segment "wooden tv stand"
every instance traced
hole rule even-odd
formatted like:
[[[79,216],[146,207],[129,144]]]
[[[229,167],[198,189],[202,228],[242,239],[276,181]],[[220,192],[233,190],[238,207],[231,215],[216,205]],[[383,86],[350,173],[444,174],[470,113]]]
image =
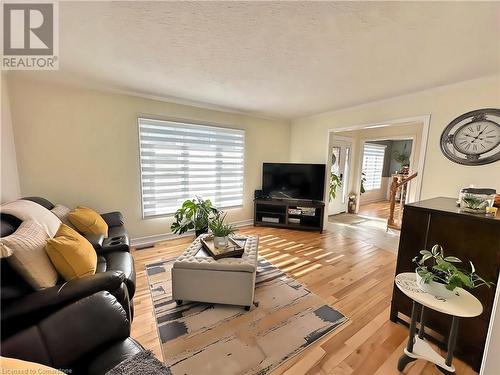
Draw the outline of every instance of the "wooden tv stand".
[[[254,226],[264,226],[293,229],[317,231],[321,233],[323,229],[324,211],[325,206],[324,202],[293,200],[271,199],[254,199]]]

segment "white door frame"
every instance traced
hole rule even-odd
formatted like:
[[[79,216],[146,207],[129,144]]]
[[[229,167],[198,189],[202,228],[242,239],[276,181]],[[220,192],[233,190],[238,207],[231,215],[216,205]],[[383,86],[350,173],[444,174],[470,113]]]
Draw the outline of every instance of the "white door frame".
[[[381,127],[396,126],[413,125],[416,123],[422,123],[421,145],[420,146],[419,162],[417,172],[420,177],[417,182],[415,197],[416,201],[420,200],[421,196],[424,166],[426,157],[426,153],[428,141],[431,114],[412,117],[395,119],[376,123],[367,123],[335,128],[328,129],[326,133],[326,145],[325,164],[328,165],[330,152],[329,148],[330,138],[330,133],[334,133],[341,132]],[[328,224],[328,213],[325,209],[324,222]],[[325,192],[328,192],[328,183],[325,183]]]
[[[329,152],[327,164],[326,163],[327,169],[326,189],[327,193],[327,199],[325,203],[327,218],[329,215],[329,185],[331,169],[332,165],[331,160],[331,153],[333,145],[329,138],[328,143],[328,150]],[[335,134],[332,140],[333,144],[336,141],[345,142],[350,144],[350,155],[349,164],[348,169],[349,167],[349,173],[348,177],[350,178],[352,171],[352,163],[355,145],[354,138],[350,137],[342,136],[337,136]],[[347,191],[347,195],[349,195],[349,191]],[[345,181],[342,182],[345,184]],[[346,182],[349,184],[349,181]],[[347,208],[347,202],[346,205]]]

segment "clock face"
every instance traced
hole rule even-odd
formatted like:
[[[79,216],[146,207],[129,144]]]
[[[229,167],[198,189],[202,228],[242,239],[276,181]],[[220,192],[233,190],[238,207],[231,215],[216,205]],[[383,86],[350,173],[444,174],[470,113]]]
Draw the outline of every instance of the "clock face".
[[[479,165],[491,163],[500,160],[500,109],[483,109],[470,112],[458,117],[449,124],[445,129],[441,137],[441,148],[446,157],[455,162],[466,165]]]
[[[486,153],[494,149],[500,141],[500,126],[490,121],[479,121],[470,124],[466,124],[459,128],[454,135],[453,139],[454,147],[460,152],[464,154],[478,155]]]

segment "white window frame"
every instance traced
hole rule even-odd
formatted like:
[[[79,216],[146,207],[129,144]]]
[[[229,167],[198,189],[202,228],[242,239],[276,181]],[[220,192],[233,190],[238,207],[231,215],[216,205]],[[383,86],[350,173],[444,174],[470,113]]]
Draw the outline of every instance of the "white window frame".
[[[142,136],[141,127],[141,121],[156,123],[160,126],[163,125],[171,126],[176,124],[180,127],[188,128],[190,127],[194,128],[199,127],[207,131],[214,130],[229,131],[233,131],[242,135],[242,141],[241,162],[242,171],[241,176],[241,204],[229,204],[231,205],[218,204],[217,199],[211,201],[218,209],[227,209],[243,207],[245,198],[244,194],[245,190],[245,163],[246,141],[246,133],[244,129],[233,128],[224,126],[219,126],[211,124],[194,122],[189,120],[169,119],[146,116],[138,116],[137,121],[139,152],[138,158],[139,160],[139,169],[141,189],[141,210],[143,219],[152,219],[160,217],[171,217],[182,203],[181,201],[176,208],[159,214],[146,214],[144,205],[145,201],[144,196],[144,182],[145,178],[143,174],[143,161],[142,157],[144,149],[141,140]],[[211,198],[203,194],[192,193],[192,188],[189,196],[181,198],[184,201],[188,199],[193,199],[197,195],[204,199]],[[186,190],[189,185],[183,184],[181,189]],[[221,191],[217,191],[214,195],[219,195]],[[220,180],[220,175],[216,177]]]
[[[364,187],[366,192],[370,191],[379,190],[382,188],[383,168],[384,167],[385,155],[387,146],[385,145],[376,144],[368,142],[363,143],[363,150],[362,167],[360,171],[365,172],[365,166],[366,148],[378,149],[383,151],[382,157],[382,161],[380,169],[380,174],[377,188],[373,182],[369,180],[368,174],[365,173],[366,182],[365,180]],[[373,172],[376,173],[377,171]]]

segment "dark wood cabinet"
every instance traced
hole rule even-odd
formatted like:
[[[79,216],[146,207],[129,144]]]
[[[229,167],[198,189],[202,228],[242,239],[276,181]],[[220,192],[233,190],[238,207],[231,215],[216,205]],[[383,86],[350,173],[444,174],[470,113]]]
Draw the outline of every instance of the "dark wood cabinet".
[[[322,232],[323,228],[323,221],[325,204],[322,202],[318,202],[294,200],[262,199],[254,199],[254,226],[266,226],[283,228],[318,231]]]
[[[444,249],[445,255],[453,255],[466,262],[465,267],[469,268],[468,261],[472,261],[478,273],[488,281],[497,282],[500,265],[500,217],[488,217],[484,215],[477,215],[460,212],[455,199],[451,198],[435,198],[411,204],[405,206],[402,223],[396,270],[396,274],[404,272],[414,272],[415,266],[411,261],[423,249],[429,249],[435,244],[440,244]],[[456,355],[478,371],[480,367],[493,305],[496,287],[488,288],[484,286],[471,291],[483,304],[484,311],[478,318],[461,319],[457,340]],[[426,314],[426,326],[432,330],[430,339],[442,347],[446,347],[444,338],[448,336],[451,320],[449,316],[429,310]],[[391,320],[407,324],[411,313],[411,300],[394,286],[391,308]]]

